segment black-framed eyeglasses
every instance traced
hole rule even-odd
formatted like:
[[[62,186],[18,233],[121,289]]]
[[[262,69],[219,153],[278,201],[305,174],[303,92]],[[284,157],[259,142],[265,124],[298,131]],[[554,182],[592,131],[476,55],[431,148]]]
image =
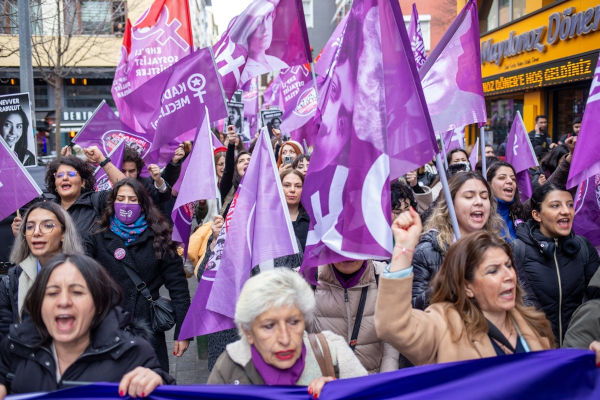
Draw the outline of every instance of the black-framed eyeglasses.
[[[77,176],[78,172],[76,171],[63,171],[59,172],[56,172],[54,175],[55,178],[63,178],[65,175],[65,173],[68,177],[73,178]]]
[[[52,232],[56,227],[57,225],[55,222],[51,221],[42,221],[41,223],[37,224],[33,222],[26,223],[25,226],[25,235],[28,236],[32,236],[36,230],[36,226],[40,227],[39,228],[39,231],[43,234],[48,234]]]

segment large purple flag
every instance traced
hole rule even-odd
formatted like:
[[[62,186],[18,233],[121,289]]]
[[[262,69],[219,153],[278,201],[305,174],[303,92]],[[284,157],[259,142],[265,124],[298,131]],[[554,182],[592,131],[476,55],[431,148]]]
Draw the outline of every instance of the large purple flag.
[[[9,148],[4,139],[0,138],[0,205],[0,220],[2,220],[24,205],[42,194],[42,192],[31,176],[16,157],[15,153]]]
[[[441,133],[463,126],[475,123],[486,123],[486,110],[482,84],[481,71],[479,28],[477,12],[477,5],[475,0],[469,0],[428,58],[419,71],[433,126],[436,133]]]
[[[242,13],[231,21],[226,31],[214,46],[215,57],[227,98],[231,98],[235,90],[254,77],[288,67],[312,62],[302,4],[302,0],[254,0]]]
[[[421,26],[419,20],[416,4],[413,2],[412,9],[411,19],[410,21],[408,33],[411,45],[411,47],[417,67],[420,69],[425,62],[426,59],[425,46],[422,34]]]
[[[279,88],[283,102],[283,112],[281,128],[284,133],[288,133],[300,128],[314,118],[317,106],[317,93],[309,66],[295,66],[284,70],[283,69],[276,79],[279,84]]]
[[[575,216],[573,224],[573,229],[576,234],[586,237],[597,249],[600,245],[600,175],[595,175],[580,184],[575,197]]]
[[[278,79],[274,79],[267,87],[264,93],[263,98],[264,98],[263,105],[263,110],[267,106],[274,106],[282,109],[283,103]]]
[[[448,153],[451,150],[458,148],[465,149],[465,140],[464,127],[460,127],[462,128],[457,128],[444,133],[443,136],[444,141],[445,149]]]
[[[473,171],[475,171],[477,162],[478,161],[479,151],[479,137],[478,137],[473,148],[472,147],[471,153],[469,156],[469,162]]]
[[[378,26],[380,15],[376,0],[355,0],[351,9],[335,66],[331,74],[331,83],[323,94],[322,121],[315,143],[302,195],[302,202],[311,218],[303,261],[302,270],[309,279],[313,280],[312,267],[328,263],[356,259],[389,258],[392,247],[390,224],[389,159],[387,152],[386,108],[381,46]]]
[[[238,190],[235,212],[229,225],[220,266],[206,307],[212,311],[233,318],[237,299],[244,283],[249,278],[252,268],[262,263],[283,256],[298,253],[299,249],[284,196],[269,137],[264,130],[259,137],[249,165]]]
[[[381,49],[383,56],[383,70],[385,94],[385,106],[387,111],[386,122],[387,135],[389,143],[390,169],[390,179],[395,179],[428,163],[438,153],[438,148],[420,80],[414,61],[399,2],[394,0],[379,0],[380,11],[379,16],[381,27]],[[383,98],[374,98],[373,101],[383,102]],[[371,125],[371,129],[380,129],[375,125]]]
[[[589,178],[600,173],[600,158],[598,150],[600,137],[600,128],[597,122],[597,118],[600,113],[600,57],[595,70],[581,126],[573,156],[567,182],[567,189],[575,186]]]
[[[124,151],[127,144],[126,140],[122,139],[118,145],[109,153],[106,155],[111,158],[111,162],[116,168],[121,169],[122,165]],[[98,191],[110,190],[113,186],[108,177],[108,176],[102,167],[98,166],[96,169],[95,174],[96,179],[95,190]]]
[[[221,85],[214,64],[210,47],[199,50],[184,58],[151,79],[131,93],[124,97],[137,120],[146,132],[155,132],[150,152],[156,152],[164,145],[181,135],[197,128],[201,121],[206,107],[211,116],[218,120],[228,115]]]
[[[326,76],[331,71],[338,52],[341,45],[345,29],[347,24],[348,16],[346,15],[338,24],[329,39],[325,46],[315,60],[315,73],[320,76]]]
[[[213,140],[214,136],[210,130],[209,119],[209,114],[205,112],[204,121],[200,124],[193,149],[182,166],[183,176],[177,197],[171,215],[174,224],[172,236],[173,241],[184,243],[186,248],[189,240],[195,202],[202,199],[214,199],[220,197],[217,188],[216,175],[213,152]]]
[[[188,2],[176,0],[155,0],[152,5],[133,26],[127,20],[121,51],[121,57],[117,66],[111,91],[122,121],[131,127],[140,130],[134,115],[123,98],[147,81],[192,52],[192,29]]]
[[[259,110],[258,107],[259,90],[258,89],[258,78],[253,78],[244,85],[243,90],[242,97],[242,101],[244,104],[244,116],[248,118],[248,119],[252,118],[256,119]]]
[[[517,184],[521,194],[521,198],[526,200],[530,198],[532,194],[532,190],[530,178],[528,170],[532,167],[539,165],[530,141],[529,137],[520,113],[518,110],[517,112],[507,139],[507,143],[505,160],[513,166],[516,172]]]

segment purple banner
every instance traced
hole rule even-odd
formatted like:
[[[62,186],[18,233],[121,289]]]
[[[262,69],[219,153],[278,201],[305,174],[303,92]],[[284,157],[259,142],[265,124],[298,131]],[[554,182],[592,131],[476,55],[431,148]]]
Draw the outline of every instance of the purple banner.
[[[586,237],[595,247],[600,246],[600,175],[595,175],[580,184],[575,197],[575,216],[573,224],[573,229],[576,234]]]
[[[234,92],[249,80],[262,74],[275,71],[292,66],[311,62],[310,48],[301,0],[254,0],[242,13],[231,21],[226,31],[214,46],[215,58],[225,91],[227,99],[230,99]]]
[[[2,137],[0,140],[0,205],[0,220],[2,220],[30,201],[41,195],[42,192],[31,176],[26,170],[16,156],[15,152],[10,149]]]
[[[244,116],[250,119],[255,118],[256,120],[259,109],[258,105],[259,100],[258,78],[254,78],[247,82],[243,87],[242,100],[244,104]]]
[[[449,152],[454,149],[458,148],[465,149],[465,138],[464,127],[454,129],[444,133],[443,138],[446,152]]]
[[[95,174],[96,179],[95,190],[98,191],[110,190],[113,186],[108,177],[108,176],[102,167],[98,166],[96,169]],[[120,170],[122,168],[123,156],[126,145],[127,145],[125,140],[121,140],[121,142],[109,153],[106,155],[111,158],[111,162],[116,168]]]
[[[519,111],[518,110],[513,121],[510,132],[507,139],[505,161],[511,164],[517,173],[523,171],[527,171],[530,167],[534,167],[539,165],[533,149],[530,140]]]
[[[341,45],[348,18],[347,14],[338,24],[329,39],[325,46],[321,51],[315,61],[315,73],[320,76],[324,77],[328,75],[335,64],[334,61]]]
[[[425,44],[424,43],[422,32],[416,5],[417,4],[413,3],[412,8],[412,12],[408,32],[412,50],[417,68],[421,68],[426,60]]]
[[[137,120],[146,132],[155,132],[150,152],[156,152],[163,146],[181,135],[191,131],[192,135],[202,119],[206,107],[211,116],[217,119],[227,117],[227,111],[220,81],[216,72],[210,48],[201,49],[182,59],[150,80],[136,90],[124,97]]]
[[[236,208],[228,228],[221,263],[208,300],[207,309],[219,314],[233,318],[237,299],[244,283],[249,278],[252,267],[279,257],[299,253],[297,242],[291,222],[287,204],[285,199],[268,134],[264,130],[259,137],[246,172],[238,190]]]
[[[598,147],[600,143],[600,130],[597,121],[597,117],[600,113],[600,60],[596,67],[594,77],[592,81],[581,126],[572,160],[567,183],[567,188],[573,187],[595,175],[600,174],[600,159],[598,156]]]
[[[183,178],[180,187],[177,187],[178,193],[171,215],[172,220],[174,224],[172,236],[172,240],[183,243],[186,249],[189,239],[192,221],[194,214],[194,205],[196,201],[203,199],[215,199],[219,197],[219,193],[217,187],[212,138],[214,138],[209,126],[209,115],[205,113],[204,120],[200,125],[194,143],[193,149],[182,165]]]
[[[283,119],[281,128],[284,133],[288,133],[300,128],[314,118],[318,102],[317,98],[317,94],[310,69],[305,66],[296,66],[281,71],[277,79],[282,101]]]
[[[481,65],[479,41],[479,26],[477,14],[477,3],[473,0],[469,0],[461,12],[439,42],[419,71],[433,126],[436,133],[441,133],[460,127],[475,123],[486,123],[486,111],[481,74]]]
[[[122,121],[131,127],[140,130],[141,126],[137,124],[135,114],[131,112],[124,97],[161,72],[192,52],[192,32],[188,2],[184,2],[176,0],[155,0],[151,7],[147,10],[133,27],[128,19],[125,29],[121,51],[121,57],[117,66],[111,92]]]

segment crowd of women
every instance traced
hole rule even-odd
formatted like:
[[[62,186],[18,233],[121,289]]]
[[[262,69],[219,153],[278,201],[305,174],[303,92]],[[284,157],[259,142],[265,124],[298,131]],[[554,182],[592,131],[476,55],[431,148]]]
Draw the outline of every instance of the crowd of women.
[[[391,183],[394,247],[391,260],[352,260],[319,266],[314,275],[317,285],[312,287],[299,272],[310,220],[300,201],[310,157],[296,141],[284,141],[277,129],[272,140],[282,187],[300,251],[255,267],[238,298],[235,314],[236,328],[208,335],[209,384],[304,385],[316,399],[327,382],[418,365],[463,360],[571,346],[600,350],[598,252],[586,238],[573,234],[573,194],[564,188],[576,138],[551,150],[563,153],[552,169],[533,176],[534,194],[522,204],[513,166],[493,156],[493,147],[486,153],[487,171],[471,170],[466,150],[456,149],[447,155],[450,194],[458,223],[460,240],[452,228],[448,199],[441,195],[437,171],[429,164]],[[9,393],[49,391],[91,381],[119,381],[119,395],[146,396],[159,385],[175,383],[170,376],[165,331],[174,325],[174,356],[182,356],[190,342],[176,339],[190,303],[183,258],[171,238],[169,203],[177,193],[172,190],[190,145],[184,143],[162,173],[154,164],[147,167],[152,178],[139,177],[144,162],[129,154],[121,172],[96,146],[85,149],[83,159],[67,151],[48,166],[46,181],[50,198],[27,205],[11,222],[15,238],[10,257],[11,267],[0,283],[0,398]],[[226,134],[216,132],[223,145],[213,151],[222,206],[211,200],[199,201],[195,208],[196,227],[188,245],[189,277],[201,278],[212,255],[231,202],[251,160],[253,144],[245,147],[231,125]],[[167,327],[155,325],[162,285],[169,293],[168,311],[174,320]],[[93,163],[101,165],[113,184],[112,191],[94,191]]]

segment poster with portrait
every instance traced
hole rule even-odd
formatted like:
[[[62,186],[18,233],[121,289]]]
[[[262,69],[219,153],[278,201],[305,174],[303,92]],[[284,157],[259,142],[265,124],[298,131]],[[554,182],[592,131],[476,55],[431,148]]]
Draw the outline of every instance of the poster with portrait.
[[[31,107],[28,93],[19,93],[0,96],[0,125],[2,128],[2,136],[10,149],[15,152],[17,159],[25,166],[33,166],[37,165],[36,139],[32,124]]]
[[[242,134],[243,130],[243,122],[244,104],[241,102],[230,101],[227,103],[228,109],[228,116],[227,125],[235,125],[235,130],[237,134]]]
[[[267,127],[270,137],[273,137],[272,129],[281,129],[280,127],[281,125],[283,112],[279,109],[275,107],[271,107],[265,110],[261,110],[260,114],[261,120],[261,127]]]

